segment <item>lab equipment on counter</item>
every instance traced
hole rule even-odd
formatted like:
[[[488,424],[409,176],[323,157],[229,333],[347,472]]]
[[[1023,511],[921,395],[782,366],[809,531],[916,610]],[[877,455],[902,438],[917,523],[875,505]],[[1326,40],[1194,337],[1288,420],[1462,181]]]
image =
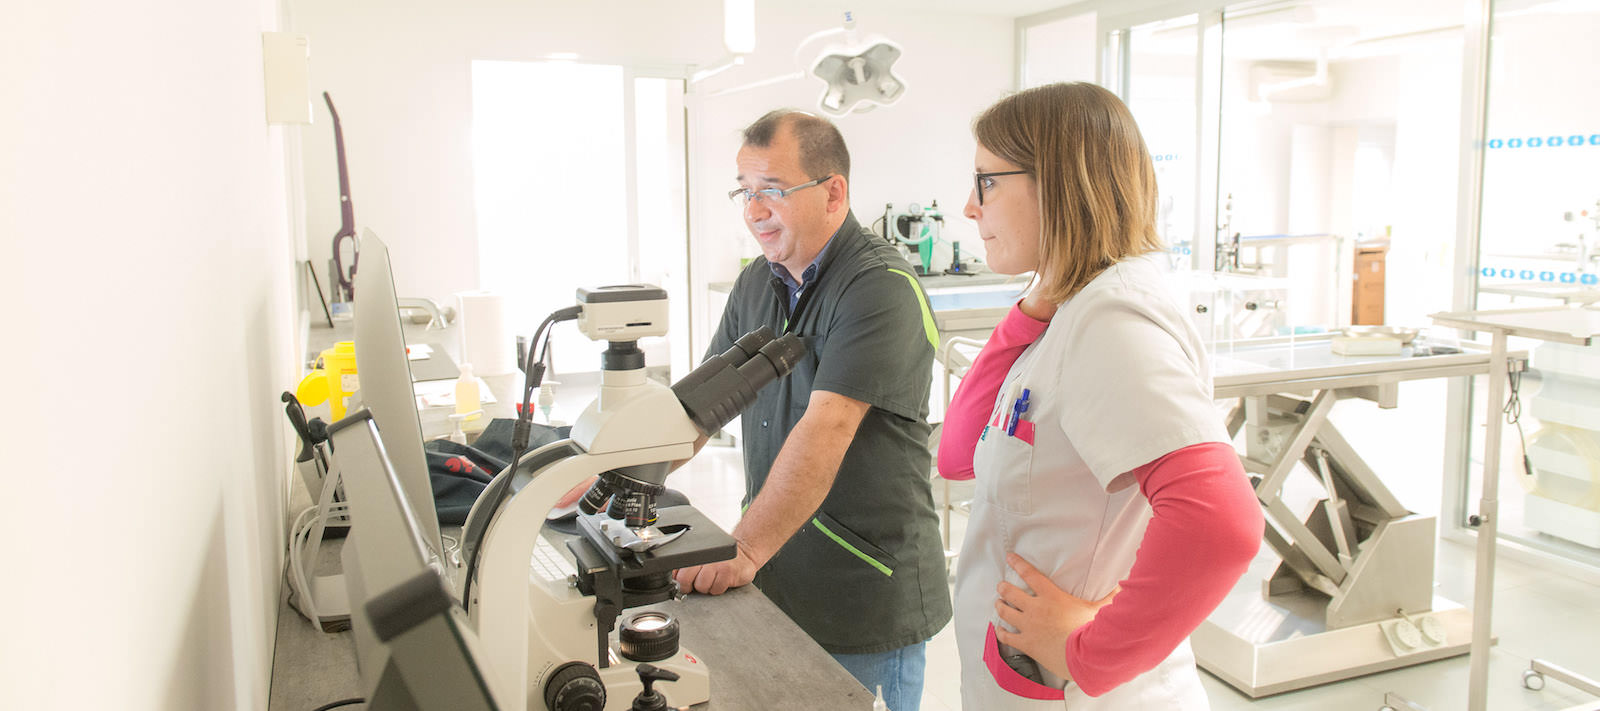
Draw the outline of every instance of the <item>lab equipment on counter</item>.
[[[1401,353],[1404,346],[1410,345],[1420,330],[1415,328],[1388,326],[1347,326],[1335,332],[1331,342],[1331,350],[1336,355],[1397,355]]]
[[[1594,205],[1574,212],[1568,211],[1563,216],[1565,221],[1579,223],[1579,229],[1575,243],[1569,242],[1556,243],[1555,247],[1558,251],[1571,252],[1575,258],[1578,272],[1586,272],[1593,268],[1591,261],[1600,260],[1600,244],[1595,244],[1600,238],[1600,200],[1596,200]]]
[[[1216,273],[1191,270],[1176,270],[1168,274],[1169,283],[1180,303],[1188,303],[1192,322],[1207,341],[1220,344],[1234,341],[1282,335],[1296,331],[1299,326],[1292,318],[1288,308],[1293,283],[1286,278],[1220,272]]]
[[[456,428],[449,439],[461,444],[466,444],[466,423],[480,419],[483,413],[479,391],[479,384],[470,363],[462,363],[460,367],[461,373],[454,386],[454,413],[448,417]]]
[[[1529,229],[1530,235],[1519,231],[1515,238],[1501,238],[1499,248],[1485,255],[1478,267],[1478,292],[1511,296],[1513,302],[1520,298],[1550,299],[1582,304],[1600,302],[1600,199],[1590,205],[1563,213],[1562,220],[1572,227],[1564,227],[1541,245],[1539,230]]]
[[[940,241],[944,218],[938,207],[937,200],[933,200],[930,206],[924,207],[914,202],[898,208],[894,203],[886,203],[883,218],[883,236],[892,243],[909,252],[908,260],[921,276],[933,273],[932,264],[934,245]]]
[[[1233,196],[1230,191],[1226,196],[1219,225],[1216,231],[1213,271],[1218,273],[1238,270],[1240,264],[1241,249],[1240,244],[1241,234],[1233,230],[1231,223],[1233,207]]]

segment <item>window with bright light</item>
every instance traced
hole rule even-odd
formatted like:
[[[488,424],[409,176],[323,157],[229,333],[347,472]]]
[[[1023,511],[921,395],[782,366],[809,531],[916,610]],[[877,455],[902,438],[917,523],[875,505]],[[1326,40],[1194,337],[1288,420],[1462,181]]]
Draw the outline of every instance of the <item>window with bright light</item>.
[[[667,288],[673,311],[673,328],[687,342],[686,301],[682,81],[634,77],[622,66],[562,62],[473,62],[473,145],[481,287],[507,296],[507,313],[516,332],[530,336],[548,313],[573,304],[577,288],[644,281]],[[598,347],[566,325],[557,327],[551,342],[554,372],[598,371]],[[668,366],[668,350],[660,338],[641,342],[650,366]]]

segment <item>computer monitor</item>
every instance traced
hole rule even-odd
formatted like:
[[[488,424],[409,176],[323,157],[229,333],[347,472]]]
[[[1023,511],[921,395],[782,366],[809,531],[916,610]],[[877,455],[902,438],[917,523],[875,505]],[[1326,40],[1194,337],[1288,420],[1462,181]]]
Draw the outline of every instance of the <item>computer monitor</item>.
[[[359,268],[355,276],[354,318],[355,346],[360,400],[371,413],[382,436],[384,447],[395,470],[428,546],[436,556],[444,553],[423,444],[424,440],[418,415],[388,248],[370,229],[364,229],[358,244],[360,257]]]
[[[364,408],[329,427],[350,509],[352,530],[344,551],[347,590],[351,599],[351,618],[363,696],[373,711],[490,711],[511,706],[496,704],[476,638],[442,574],[444,566],[426,545],[422,522],[414,513],[419,508],[404,489],[403,477],[393,465],[371,411]]]

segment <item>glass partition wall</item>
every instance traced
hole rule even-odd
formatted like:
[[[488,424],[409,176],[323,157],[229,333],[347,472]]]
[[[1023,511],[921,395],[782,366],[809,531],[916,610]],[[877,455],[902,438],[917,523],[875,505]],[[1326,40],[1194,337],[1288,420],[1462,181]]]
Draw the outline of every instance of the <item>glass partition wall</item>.
[[[1195,322],[1221,351],[1243,338],[1288,337],[1362,323],[1427,328],[1431,312],[1600,301],[1600,133],[1591,78],[1600,66],[1600,2],[1574,0],[1324,0],[1134,3],[1089,0],[1019,20],[1018,85],[1086,78],[1092,25],[1094,77],[1128,101],[1157,161],[1162,198],[1160,226],[1173,267],[1189,280]],[[1501,535],[1520,550],[1600,569],[1600,374],[1600,355],[1531,344],[1534,368],[1521,381],[1522,427],[1506,426]],[[1416,452],[1409,461],[1444,471],[1439,525],[1444,536],[1470,539],[1481,467],[1482,381],[1459,380],[1448,387],[1446,452]],[[1068,58],[1059,40],[1066,36],[1076,44]],[[1429,394],[1447,397],[1443,383]]]
[[[1491,4],[1482,134],[1472,147],[1482,165],[1477,237],[1471,261],[1461,265],[1471,283],[1463,309],[1502,309],[1600,301],[1600,123],[1600,97],[1589,78],[1600,68],[1600,48],[1591,40],[1600,29],[1600,2],[1497,0]],[[1600,569],[1600,346],[1584,348],[1528,340],[1511,346],[1529,350],[1530,367],[1513,389],[1519,406],[1510,412],[1502,446],[1499,536],[1526,549]],[[1467,462],[1465,484],[1448,501],[1458,534],[1470,530],[1464,521],[1476,508],[1482,473],[1484,388],[1481,383],[1468,396],[1464,387],[1452,399],[1474,436],[1456,459]]]
[[[1221,345],[1238,339],[1322,332],[1355,323],[1423,326],[1429,313],[1450,308],[1448,271],[1453,256],[1458,108],[1461,44],[1461,0],[1420,0],[1398,6],[1367,0],[1165,3],[1160,10],[1127,10],[1127,3],[1082,3],[1021,21],[1020,81],[1025,86],[1084,73],[1055,67],[1082,67],[1084,61],[1062,59],[1057,39],[1071,29],[1082,46],[1082,28],[1094,23],[1100,82],[1123,96],[1138,120],[1155,161],[1161,195],[1159,223],[1174,269],[1186,271],[1198,326]],[[1394,197],[1403,180],[1407,198]]]

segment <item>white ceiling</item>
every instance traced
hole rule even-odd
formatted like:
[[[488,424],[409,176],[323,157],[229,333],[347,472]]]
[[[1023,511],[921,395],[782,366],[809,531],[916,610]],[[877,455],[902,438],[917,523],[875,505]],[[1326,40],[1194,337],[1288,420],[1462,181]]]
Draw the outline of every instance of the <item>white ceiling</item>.
[[[1019,17],[1073,5],[1081,0],[856,0],[850,4],[853,11],[871,10],[875,8],[902,11],[921,11],[944,14],[974,14]]]
[[[1225,56],[1236,59],[1265,60],[1312,60],[1322,56],[1335,59],[1402,53],[1414,49],[1417,43],[1434,41],[1442,37],[1461,37],[1464,10],[1460,0],[1292,0],[1248,5],[1237,10],[1225,9],[1223,48]],[[1194,24],[1176,20],[1152,24],[1153,32],[1135,33],[1134,51],[1158,54],[1188,55],[1194,52]]]
[[[1395,55],[1419,51],[1437,51],[1441,42],[1461,42],[1466,9],[1461,0],[1279,0],[1264,2],[1231,4],[1225,10],[1223,55],[1233,59],[1310,61],[1323,57],[1333,60]],[[1135,35],[1135,52],[1184,56],[1194,53],[1194,21],[1177,18],[1147,26],[1148,31]],[[1525,14],[1569,15],[1600,13],[1600,3],[1595,0],[1504,0],[1496,3],[1496,18]]]

